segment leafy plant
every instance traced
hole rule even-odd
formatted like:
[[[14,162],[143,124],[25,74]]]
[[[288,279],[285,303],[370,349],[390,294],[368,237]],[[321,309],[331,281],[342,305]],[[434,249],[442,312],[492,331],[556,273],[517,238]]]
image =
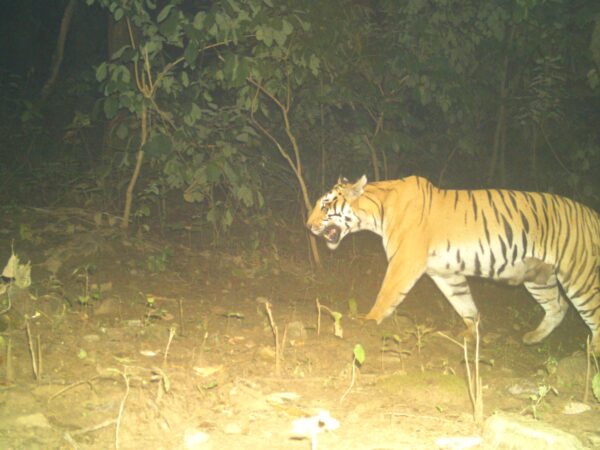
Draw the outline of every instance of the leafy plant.
[[[538,409],[543,401],[549,393],[553,393],[558,396],[558,391],[553,387],[549,385],[539,385],[537,393],[533,394],[529,396],[530,404],[524,411],[530,409],[534,418],[537,420],[539,418],[538,413]]]
[[[326,306],[321,304],[317,297],[316,302],[318,316],[317,317],[317,335],[320,335],[321,321],[321,311],[323,310],[328,313],[333,320],[333,331],[335,336],[339,338],[343,338],[343,329],[341,324],[341,320],[343,316],[340,312],[332,310]]]
[[[78,303],[83,306],[88,306],[92,300],[97,300],[100,298],[100,294],[99,290],[91,288],[90,279],[91,272],[95,270],[95,265],[91,264],[87,264],[77,268],[72,272],[72,276],[76,276],[76,278],[82,285],[82,294],[78,295],[77,298]]]
[[[424,324],[419,324],[415,323],[414,328],[410,333],[414,336],[415,340],[416,340],[415,345],[419,354],[420,354],[421,350],[425,345],[424,338],[435,331],[435,328]]]
[[[340,399],[340,403],[342,403],[353,387],[355,383],[356,376],[356,372],[357,368],[363,365],[365,361],[366,354],[364,348],[361,344],[356,344],[353,349],[353,358],[351,368],[351,381],[349,386]]]
[[[381,354],[382,352],[382,367],[383,365],[383,354],[386,352],[390,352],[398,356],[402,360],[403,357],[411,354],[411,352],[402,348],[403,340],[398,334],[393,334],[385,333],[382,337]],[[387,344],[391,341],[392,345]]]
[[[169,249],[165,249],[158,253],[148,255],[145,260],[146,264],[146,268],[151,272],[156,273],[164,272],[168,267],[169,261],[172,255],[172,251]]]

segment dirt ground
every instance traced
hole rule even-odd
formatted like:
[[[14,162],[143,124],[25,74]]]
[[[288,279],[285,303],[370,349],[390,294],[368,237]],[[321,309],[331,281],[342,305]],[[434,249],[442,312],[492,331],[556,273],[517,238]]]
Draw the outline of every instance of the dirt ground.
[[[32,261],[32,284],[27,290],[10,289],[10,309],[0,316],[0,449],[310,449],[400,449],[462,448],[453,444],[443,447],[439,438],[466,438],[480,435],[469,394],[463,349],[450,339],[461,342],[462,323],[430,280],[421,280],[395,315],[378,326],[361,320],[375,298],[386,266],[379,241],[366,235],[347,240],[335,254],[322,249],[323,268],[314,272],[308,263],[305,231],[279,225],[271,242],[255,248],[239,236],[218,250],[207,245],[210,239],[185,232],[166,232],[164,237],[126,236],[104,218],[78,209],[4,208],[0,217],[0,266],[11,256],[11,246],[23,262]],[[541,346],[523,346],[520,336],[537,325],[543,313],[523,289],[473,279],[474,296],[481,311],[481,375],[484,419],[498,410],[531,416],[578,436],[589,448],[600,447],[600,404],[590,395],[587,410],[572,415],[568,409],[581,404],[585,389],[586,364],[584,347],[587,330],[572,308],[565,321]],[[353,360],[357,343],[365,350],[362,366]],[[7,294],[0,297],[1,310],[8,308]],[[322,305],[319,328],[317,301]]]

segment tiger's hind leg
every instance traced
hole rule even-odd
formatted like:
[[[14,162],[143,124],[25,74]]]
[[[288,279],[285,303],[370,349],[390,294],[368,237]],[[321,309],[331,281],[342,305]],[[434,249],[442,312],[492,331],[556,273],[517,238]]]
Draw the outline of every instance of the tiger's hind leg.
[[[466,277],[461,275],[442,276],[430,274],[430,277],[445,296],[454,309],[461,317],[467,327],[467,334],[469,338],[475,338],[476,332],[476,327],[475,323],[477,319],[478,311],[476,306],[473,301],[470,289]]]
[[[583,285],[575,286],[571,285],[567,280],[560,280],[565,290],[567,295],[585,323],[589,328],[592,334],[591,344],[593,352],[600,356],[600,268],[596,268],[596,270],[587,275],[584,273],[583,279],[587,282]]]
[[[523,340],[524,344],[531,344],[538,343],[546,337],[560,324],[564,317],[568,308],[568,303],[566,297],[559,288],[559,285],[555,274],[553,272],[546,282],[542,284],[534,282],[525,282],[524,286],[541,307],[545,310],[545,315],[541,322],[536,329],[524,335]]]

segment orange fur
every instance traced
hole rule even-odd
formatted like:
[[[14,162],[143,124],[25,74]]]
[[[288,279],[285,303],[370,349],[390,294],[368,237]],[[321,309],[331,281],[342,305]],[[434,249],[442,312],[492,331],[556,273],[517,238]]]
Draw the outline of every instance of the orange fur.
[[[341,181],[317,201],[307,223],[312,232],[325,238],[333,250],[347,234],[367,229],[381,235],[388,260],[388,267],[378,296],[366,318],[379,322],[392,313],[424,272],[431,277],[472,331],[477,310],[472,300],[465,276],[477,276],[506,281],[511,284],[523,284],[546,311],[546,316],[538,328],[524,336],[525,343],[538,342],[549,334],[563,319],[567,303],[558,284],[592,331],[594,345],[600,349],[600,216],[590,208],[566,198],[551,194],[501,190],[450,190],[438,189],[426,179],[414,176],[398,180],[368,183],[364,176],[355,183]]]

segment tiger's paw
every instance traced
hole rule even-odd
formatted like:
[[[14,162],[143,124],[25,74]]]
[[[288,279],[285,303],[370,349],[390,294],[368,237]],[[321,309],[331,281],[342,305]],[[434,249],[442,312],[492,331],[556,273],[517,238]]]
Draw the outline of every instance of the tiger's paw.
[[[470,344],[475,343],[476,341],[476,335],[475,331],[470,329],[466,329],[459,334],[459,337],[461,341],[463,340]]]
[[[477,332],[475,320],[468,318],[463,318],[466,328],[460,335],[460,338],[465,340],[469,343],[474,343],[477,338]]]
[[[531,345],[536,344],[542,341],[548,334],[547,332],[541,332],[538,330],[534,330],[534,331],[526,333],[523,337],[522,339],[523,343],[527,345]]]
[[[378,313],[374,308],[365,316],[364,315],[364,320],[370,321],[369,320],[375,321],[379,325],[382,321],[386,316],[386,315]]]

